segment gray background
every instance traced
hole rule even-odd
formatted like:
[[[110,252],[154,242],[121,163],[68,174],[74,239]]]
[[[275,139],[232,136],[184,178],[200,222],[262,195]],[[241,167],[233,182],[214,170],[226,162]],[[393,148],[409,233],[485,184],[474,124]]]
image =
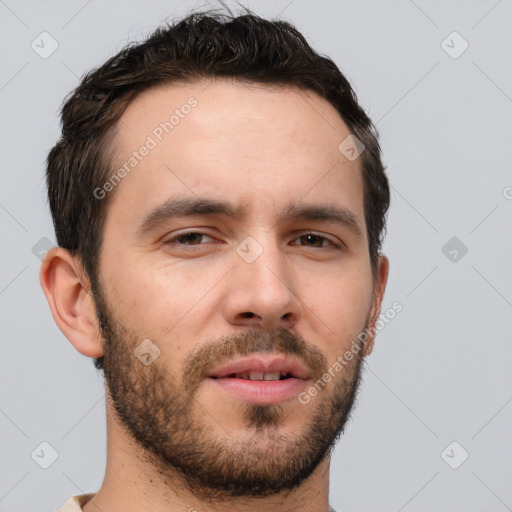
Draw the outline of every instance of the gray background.
[[[331,56],[353,83],[361,101],[378,126],[393,193],[385,251],[392,265],[384,309],[399,300],[404,310],[380,332],[351,421],[332,459],[330,500],[340,512],[512,511],[512,348],[510,330],[512,307],[511,244],[512,194],[512,67],[512,0],[450,1],[400,0],[385,2],[279,0],[244,2],[261,15],[292,20],[316,49]],[[41,261],[32,253],[45,249],[45,238],[56,240],[45,198],[44,161],[58,134],[58,109],[65,95],[77,85],[79,75],[117,52],[125,43],[146,34],[167,16],[181,15],[191,8],[207,3],[162,1],[53,1],[39,2],[0,0],[0,42],[2,49],[0,88],[1,130],[0,216],[2,248],[0,255],[0,306],[3,356],[0,360],[0,511],[54,511],[70,496],[99,489],[105,469],[106,440],[103,381],[90,360],[77,353],[55,325],[37,279]],[[31,48],[46,30],[58,43],[58,49],[45,60]],[[48,442],[59,456],[47,470],[38,465],[51,462],[51,450],[40,442]],[[458,239],[443,250],[452,236]],[[460,56],[466,40],[470,47]]]

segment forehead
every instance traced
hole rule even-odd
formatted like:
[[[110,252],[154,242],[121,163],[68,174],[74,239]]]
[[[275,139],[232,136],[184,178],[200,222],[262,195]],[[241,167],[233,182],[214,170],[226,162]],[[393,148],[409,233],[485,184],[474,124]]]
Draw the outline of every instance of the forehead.
[[[175,195],[198,193],[225,199],[227,194],[234,203],[251,203],[257,200],[260,205],[274,205],[281,199],[287,203],[305,198],[343,204],[363,219],[363,189],[360,159],[349,161],[337,147],[351,133],[334,107],[314,92],[222,80],[159,86],[141,93],[127,108],[120,120],[115,139],[117,155],[113,172],[124,166],[123,180],[116,187],[111,208],[130,204],[130,211],[125,214],[134,220],[155,205]]]

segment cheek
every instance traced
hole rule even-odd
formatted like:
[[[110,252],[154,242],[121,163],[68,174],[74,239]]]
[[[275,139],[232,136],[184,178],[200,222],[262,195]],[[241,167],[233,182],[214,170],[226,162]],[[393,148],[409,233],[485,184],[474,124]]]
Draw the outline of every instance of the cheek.
[[[176,356],[178,352],[190,349],[182,339],[183,333],[195,329],[200,329],[202,324],[196,320],[206,314],[200,310],[207,302],[207,297],[218,279],[218,275],[209,276],[211,274],[184,271],[175,266],[166,268],[142,266],[138,267],[132,264],[125,268],[130,268],[127,277],[122,277],[119,273],[112,289],[115,296],[112,298],[119,314],[119,320],[132,329],[150,339],[159,340],[164,350],[170,347]]]
[[[196,310],[201,304],[200,298],[206,293],[191,285],[190,280],[175,272],[149,272],[145,269],[139,271],[132,265],[127,279],[116,279],[112,276],[109,302],[114,311],[116,321],[126,329],[133,345],[130,350],[134,350],[144,340],[149,339],[159,349],[159,355],[155,362],[165,373],[180,379],[183,362],[193,348],[190,340],[202,340],[199,330],[202,323],[197,321],[198,315]]]
[[[337,343],[349,343],[362,330],[371,306],[372,296],[372,285],[371,278],[367,272],[360,272],[353,270],[353,272],[327,276],[325,278],[308,281],[305,287],[304,303],[308,306],[302,312],[307,315],[308,307],[313,311],[316,323],[323,323],[327,332]]]

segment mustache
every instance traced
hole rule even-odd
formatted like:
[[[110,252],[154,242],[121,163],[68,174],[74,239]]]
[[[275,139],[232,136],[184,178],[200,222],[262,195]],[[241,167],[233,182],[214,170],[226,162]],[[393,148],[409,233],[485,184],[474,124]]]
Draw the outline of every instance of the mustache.
[[[198,347],[185,359],[182,379],[185,390],[192,394],[198,387],[214,366],[233,359],[237,356],[245,356],[256,353],[288,355],[294,356],[302,362],[310,371],[315,380],[321,377],[327,370],[327,360],[321,351],[314,347],[310,347],[301,336],[284,328],[280,328],[273,331],[263,331],[259,329],[250,329],[243,332],[225,336],[220,339],[207,342]]]

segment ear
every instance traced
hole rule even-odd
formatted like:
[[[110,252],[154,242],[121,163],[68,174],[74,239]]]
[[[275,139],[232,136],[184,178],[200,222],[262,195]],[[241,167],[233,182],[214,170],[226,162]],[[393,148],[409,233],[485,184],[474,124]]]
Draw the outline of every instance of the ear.
[[[48,302],[53,317],[58,327],[79,353],[92,358],[102,357],[103,353],[102,340],[94,306],[93,298],[88,279],[84,277],[85,273],[82,269],[80,261],[68,251],[60,247],[51,248],[46,254],[40,270],[40,283]]]
[[[364,348],[364,356],[368,356],[372,352],[376,334],[377,331],[376,326],[380,313],[389,272],[389,262],[386,256],[379,254],[375,278],[373,302],[370,314],[370,321],[367,330],[368,334]]]

